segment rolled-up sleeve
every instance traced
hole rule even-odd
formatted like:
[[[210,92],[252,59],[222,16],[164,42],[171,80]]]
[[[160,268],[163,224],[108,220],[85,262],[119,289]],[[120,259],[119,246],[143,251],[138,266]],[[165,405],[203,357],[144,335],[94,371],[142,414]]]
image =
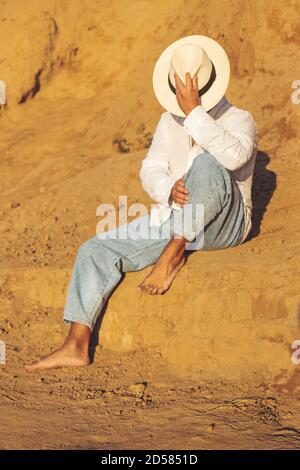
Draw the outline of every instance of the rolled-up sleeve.
[[[168,140],[169,138],[168,131],[165,124],[164,113],[163,113],[160,118],[155,129],[150,147],[145,158],[142,162],[140,173],[140,177],[143,188],[150,196],[156,202],[169,206],[169,198],[171,190],[176,180],[170,173],[169,167],[168,148]]]
[[[187,116],[183,122],[184,127],[197,143],[205,150],[210,153],[227,169],[233,171],[240,168],[250,159],[257,144],[257,129],[253,116],[247,111],[239,110],[226,120],[226,127],[215,121],[204,109],[200,104],[192,110]]]

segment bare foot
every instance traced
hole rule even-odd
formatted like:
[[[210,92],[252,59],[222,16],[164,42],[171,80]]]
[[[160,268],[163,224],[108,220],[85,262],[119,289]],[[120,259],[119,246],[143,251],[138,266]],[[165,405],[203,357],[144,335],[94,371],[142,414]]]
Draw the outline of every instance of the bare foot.
[[[186,258],[184,257],[177,263],[170,263],[166,264],[163,262],[159,262],[156,264],[151,272],[138,287],[138,290],[144,293],[152,295],[161,295],[169,289],[173,280],[181,268],[186,263]]]
[[[76,340],[72,339],[73,340],[67,340],[60,348],[41,360],[36,361],[29,365],[25,365],[25,371],[31,371],[44,370],[49,369],[65,367],[80,367],[89,365],[90,363],[88,352],[86,348],[82,348],[81,344]]]

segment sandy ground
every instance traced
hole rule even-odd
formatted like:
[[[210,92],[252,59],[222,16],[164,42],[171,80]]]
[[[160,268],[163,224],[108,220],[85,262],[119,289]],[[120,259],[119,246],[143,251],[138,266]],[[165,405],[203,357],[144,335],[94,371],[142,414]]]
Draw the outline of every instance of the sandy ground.
[[[0,78],[6,81],[8,89],[8,107],[0,112],[1,191],[0,218],[1,259],[0,264],[0,338],[7,344],[7,364],[0,367],[0,448],[184,448],[298,448],[300,438],[299,403],[300,379],[299,367],[291,363],[291,342],[300,338],[299,323],[300,288],[299,267],[299,148],[300,106],[291,102],[292,82],[300,78],[299,45],[300,41],[299,2],[274,0],[188,1],[178,0],[124,1],[2,0],[0,14]],[[260,151],[255,172],[254,198],[254,227],[248,241],[235,249],[193,254],[167,294],[158,299],[137,295],[136,286],[149,270],[129,274],[110,300],[101,324],[94,364],[85,370],[54,371],[32,375],[24,372],[23,363],[39,357],[60,344],[68,329],[62,322],[62,310],[72,266],[80,243],[95,234],[97,221],[96,208],[101,202],[118,204],[118,195],[128,195],[128,202],[151,202],[141,188],[138,173],[162,109],[153,95],[151,78],[155,60],[169,43],[186,34],[206,34],[220,41],[226,49],[231,60],[232,76],[227,96],[231,102],[252,112],[257,122],[260,135]]]
[[[278,391],[265,384],[255,386],[239,381],[229,383],[214,380],[210,382],[196,381],[189,378],[184,380],[167,373],[162,360],[157,354],[146,352],[115,354],[109,351],[98,350],[96,362],[86,370],[55,371],[29,376],[21,369],[25,353],[12,351],[11,365],[1,375],[1,392],[2,400],[0,420],[0,436],[1,448],[84,449],[276,449],[298,448],[300,441],[299,421],[300,409],[298,400],[291,394],[292,390]]]

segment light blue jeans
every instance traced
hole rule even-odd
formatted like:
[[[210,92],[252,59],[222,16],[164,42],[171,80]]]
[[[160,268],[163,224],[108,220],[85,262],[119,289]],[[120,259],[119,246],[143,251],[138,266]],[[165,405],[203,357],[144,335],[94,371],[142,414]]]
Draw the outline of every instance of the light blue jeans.
[[[126,272],[141,270],[147,266],[154,264],[169,241],[173,234],[183,235],[191,242],[197,235],[197,221],[193,220],[188,227],[184,226],[184,230],[177,223],[177,214],[186,210],[185,205],[181,210],[173,210],[168,220],[160,226],[151,227],[151,238],[145,237],[142,230],[134,230],[139,226],[149,227],[150,215],[143,216],[123,225],[113,231],[99,234],[82,243],[77,254],[68,289],[64,312],[64,321],[68,323],[75,322],[87,325],[92,331],[103,307],[110,294],[118,284]],[[195,158],[185,177],[185,185],[189,192],[189,204],[193,206],[197,204],[203,204],[204,210],[204,237],[203,250],[215,250],[235,246],[241,243],[244,230],[244,210],[242,198],[239,189],[227,170],[209,153],[202,153]],[[122,238],[122,231],[127,230],[134,235],[126,239]],[[119,237],[113,237],[117,232]]]

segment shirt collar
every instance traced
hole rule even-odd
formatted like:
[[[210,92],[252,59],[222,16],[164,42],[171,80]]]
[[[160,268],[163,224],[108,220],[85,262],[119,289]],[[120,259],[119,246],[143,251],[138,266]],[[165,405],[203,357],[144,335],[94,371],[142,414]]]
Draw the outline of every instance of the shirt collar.
[[[217,119],[227,111],[228,108],[232,106],[228,101],[224,95],[214,107],[208,111],[208,114],[215,119]]]

